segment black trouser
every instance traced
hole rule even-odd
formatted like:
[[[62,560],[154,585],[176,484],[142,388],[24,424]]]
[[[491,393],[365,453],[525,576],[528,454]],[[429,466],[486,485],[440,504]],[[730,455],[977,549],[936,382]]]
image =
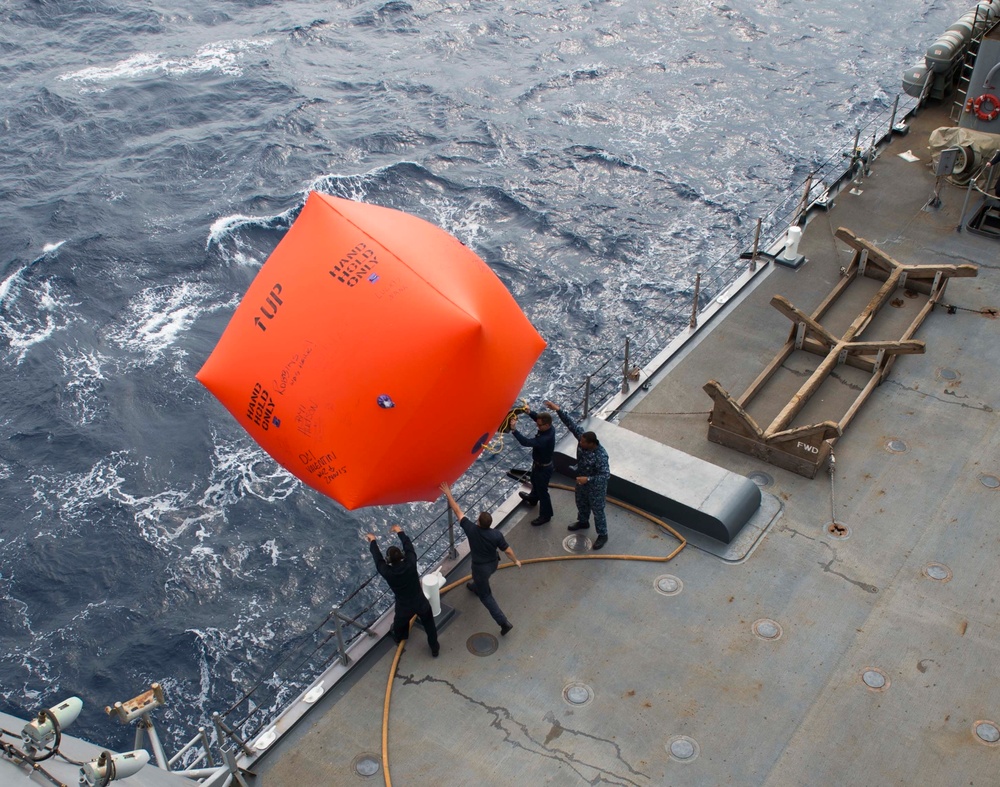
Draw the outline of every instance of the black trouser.
[[[425,600],[417,609],[405,604],[396,603],[392,632],[393,641],[397,643],[408,638],[409,622],[413,615],[417,615],[424,627],[430,647],[434,651],[438,646],[438,640],[435,621],[429,602]]]
[[[471,572],[473,589],[498,625],[502,627],[508,625],[509,621],[504,614],[492,594],[489,582],[490,576],[497,570],[497,562],[482,564],[473,563]]]
[[[539,518],[544,519],[551,519],[554,513],[548,486],[554,471],[554,463],[543,465],[533,461],[530,476],[531,486],[530,499],[539,503]]]

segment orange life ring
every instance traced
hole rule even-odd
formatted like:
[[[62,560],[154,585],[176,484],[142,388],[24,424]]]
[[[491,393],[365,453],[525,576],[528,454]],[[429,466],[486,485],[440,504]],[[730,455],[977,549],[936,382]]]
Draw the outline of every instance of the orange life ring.
[[[965,102],[964,112],[969,113],[973,111],[974,98],[969,97],[966,103]]]
[[[1000,100],[995,95],[989,94],[983,94],[974,100],[973,105],[973,110],[979,120],[986,122],[990,122],[1000,116]],[[990,102],[992,105],[992,110],[988,112],[981,110],[983,102]]]

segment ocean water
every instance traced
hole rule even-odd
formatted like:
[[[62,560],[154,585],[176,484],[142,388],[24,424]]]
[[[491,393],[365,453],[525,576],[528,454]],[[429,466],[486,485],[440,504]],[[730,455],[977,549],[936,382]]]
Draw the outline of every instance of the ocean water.
[[[573,401],[584,377],[630,339],[641,362],[687,321],[696,273],[710,296],[740,269],[724,250],[745,247],[756,222],[796,197],[807,174],[851,143],[855,130],[890,110],[903,72],[972,1],[714,0],[680,3],[613,0],[561,4],[483,0],[113,2],[98,0],[0,0],[0,135],[0,709],[24,715],[76,693],[86,706],[72,733],[127,749],[133,734],[108,720],[101,709],[161,681],[171,704],[157,714],[172,752],[217,710],[250,735],[332,657],[327,616],[333,605],[366,622],[387,604],[361,535],[399,521],[411,531],[428,566],[447,544],[441,507],[422,504],[348,512],[299,483],[264,454],[194,378],[256,272],[313,189],[409,211],[451,231],[490,264],[549,344],[526,386],[525,396]],[[513,488],[503,470],[525,464],[520,448],[478,460],[463,486],[469,501],[489,505]],[[442,430],[468,406],[457,380],[455,401],[441,403]]]

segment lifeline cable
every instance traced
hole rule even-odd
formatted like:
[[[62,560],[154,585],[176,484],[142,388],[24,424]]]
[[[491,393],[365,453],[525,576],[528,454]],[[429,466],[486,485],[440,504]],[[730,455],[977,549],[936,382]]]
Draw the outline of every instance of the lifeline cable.
[[[630,555],[593,554],[581,555],[563,555],[525,559],[521,560],[521,565],[569,560],[626,560],[656,562],[670,562],[687,544],[687,540],[679,533],[660,519],[632,505],[608,496],[607,501],[636,514],[658,525],[675,537],[681,543],[666,557]],[[388,677],[383,707],[381,753],[386,787],[392,787],[389,765],[388,748],[388,723],[392,686],[407,639],[398,643]],[[440,592],[442,595],[472,579],[469,574],[443,587]],[[559,484],[551,484],[550,488],[573,491],[575,487]],[[517,564],[509,562],[498,566],[498,570],[508,568]],[[415,619],[415,615],[410,621],[411,630]]]

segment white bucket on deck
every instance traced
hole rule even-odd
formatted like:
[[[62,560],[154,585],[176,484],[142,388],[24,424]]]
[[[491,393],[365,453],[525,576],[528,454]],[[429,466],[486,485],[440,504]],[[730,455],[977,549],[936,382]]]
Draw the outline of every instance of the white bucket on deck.
[[[426,575],[421,579],[422,589],[425,596],[429,601],[432,609],[432,614],[436,617],[441,614],[440,595],[440,590],[445,585],[446,580],[439,570]]]

